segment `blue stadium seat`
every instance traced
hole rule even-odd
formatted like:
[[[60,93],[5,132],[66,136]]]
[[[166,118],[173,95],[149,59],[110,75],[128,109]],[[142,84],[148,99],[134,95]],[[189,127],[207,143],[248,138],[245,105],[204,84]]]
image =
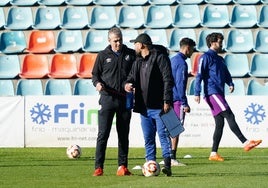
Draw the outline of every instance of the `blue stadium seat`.
[[[158,44],[162,45],[166,47],[168,47],[168,43],[167,34],[165,29],[148,29],[150,30],[145,30],[144,33],[146,33],[151,37],[153,44]]]
[[[49,79],[46,81],[45,88],[45,95],[72,95],[72,91],[71,84],[69,79]]]
[[[0,79],[5,79],[16,78],[20,72],[20,63],[18,55],[1,55],[0,58]]]
[[[121,6],[119,14],[118,25],[122,28],[139,28],[143,27],[145,22],[144,18],[143,7],[141,6]]]
[[[82,34],[80,30],[60,30],[57,37],[57,41],[56,48],[53,50],[56,52],[64,52],[62,53],[71,52],[77,52],[82,49],[83,45],[83,41]]]
[[[148,0],[149,3],[155,5],[171,5],[175,3],[177,1],[175,0]]]
[[[185,4],[197,4],[195,5],[203,3],[203,0],[177,0],[178,3]]]
[[[63,15],[61,28],[68,29],[83,29],[88,27],[89,23],[88,14],[86,6],[73,6],[71,7],[66,7],[63,12]]]
[[[3,29],[6,24],[4,10],[1,6],[0,8],[0,29]]]
[[[193,39],[195,41],[196,41],[195,30],[193,29],[176,29],[172,30],[170,35],[169,42],[169,49],[173,51],[179,51],[180,46],[179,43],[182,38],[187,37]]]
[[[268,4],[268,0],[261,0],[259,1],[263,4]]]
[[[13,81],[8,79],[6,81],[6,79],[4,80],[0,79],[0,96],[14,96],[15,94],[14,90],[14,86]]]
[[[94,1],[92,0],[65,0],[65,3],[68,5],[76,5],[74,6],[78,5],[80,6],[83,5],[88,5],[92,3]]]
[[[258,77],[268,77],[268,54],[254,54],[252,57],[250,64],[250,72],[249,72],[251,76]]]
[[[232,77],[243,77],[248,76],[249,70],[249,62],[247,56],[248,55],[244,53],[240,54],[230,54],[232,53],[225,55],[224,59],[225,61],[225,63]]]
[[[230,25],[231,27],[242,28],[250,28],[254,27],[257,23],[257,16],[256,7],[253,5],[236,5],[232,7],[232,12],[230,20]]]
[[[150,28],[168,28],[173,22],[171,10],[170,6],[164,5],[160,6],[151,5],[147,11],[146,15],[145,26],[145,27]]]
[[[221,4],[225,5],[223,4],[227,5],[232,3],[232,0],[219,0],[221,1],[217,0],[204,0],[205,3],[210,4]]]
[[[109,5],[116,5],[120,3],[120,0],[93,0],[93,3],[96,5],[106,5],[104,6]]]
[[[227,5],[209,5],[205,7],[202,21],[201,25],[205,27],[219,28],[223,28],[229,25],[229,14]]]
[[[97,92],[95,86],[93,84],[91,79],[77,79],[74,84],[74,88],[73,95],[85,95],[98,96],[99,94],[98,90]]]
[[[260,8],[259,13],[259,15],[257,24],[260,28],[261,27],[267,28],[268,26],[268,5],[264,5]]]
[[[213,32],[221,33],[224,34],[223,30],[219,29],[204,29],[206,30],[201,30],[198,35],[198,40],[196,48],[199,52],[206,52],[208,49],[207,45],[206,40],[207,35]],[[223,40],[223,50],[225,50],[225,45]]]
[[[121,4],[126,5],[144,5],[149,1],[147,0],[121,0]]]
[[[268,30],[259,30],[256,32],[255,43],[254,50],[255,52],[264,53],[268,53]]]
[[[27,47],[26,43],[26,39],[23,31],[6,31],[8,32],[4,32],[1,34],[0,47],[0,51],[3,53],[9,54],[16,53],[22,53]]]
[[[9,4],[10,2],[10,0],[1,0],[0,2],[0,6],[4,6],[3,7]]]
[[[108,30],[89,30],[86,37],[85,43],[83,49],[83,51],[88,52],[98,52],[102,50],[107,47],[108,43],[109,44],[107,40]]]
[[[189,87],[188,88],[187,95],[194,95],[195,85],[195,79],[191,79],[193,80],[190,80]],[[203,88],[203,82],[201,82],[201,87],[202,87],[200,95],[203,96],[204,95]]]
[[[34,23],[33,28],[42,30],[43,29],[48,29],[48,30],[52,29],[56,29],[61,25],[61,21],[60,12],[58,7],[38,7],[35,14],[35,19]]]
[[[11,5],[16,6],[31,6],[36,4],[38,0],[10,0]]]
[[[94,6],[92,10],[91,15],[90,27],[96,29],[108,29],[116,25],[117,25],[116,15],[115,8],[112,6]]]
[[[259,0],[233,0],[234,3],[244,5],[250,5],[248,4],[254,5],[259,3],[261,1]]]
[[[19,7],[13,6],[8,9],[6,25],[5,27],[6,29],[15,30],[26,30],[32,28],[33,22],[33,18],[32,11],[31,7]]]
[[[173,23],[173,27],[175,27],[186,28],[184,27],[193,28],[199,26],[201,22],[200,11],[198,5],[194,4],[192,5],[183,5],[177,6],[177,7],[174,14]]]
[[[247,85],[246,94],[249,95],[263,95],[267,96],[268,94],[268,83],[264,84],[259,83],[257,80],[252,79],[250,80],[249,81]]]
[[[65,0],[40,0],[37,2],[41,5],[53,6],[57,6],[65,4]]]
[[[43,88],[42,81],[39,79],[21,79],[19,80],[18,80],[16,88],[16,95],[28,96],[31,95],[31,96],[34,95],[34,96],[39,95],[37,96],[43,95]]]
[[[130,48],[134,49],[134,44],[130,42],[130,40],[135,39],[138,35],[138,31],[133,29],[134,30],[128,29],[124,29],[126,30],[122,30],[123,39],[123,43],[129,47]]]
[[[254,44],[252,32],[250,29],[233,29],[228,32],[226,49],[228,52],[239,53],[250,52],[253,50],[254,46]]]
[[[245,91],[245,85],[243,79],[233,79],[234,86],[234,90],[231,94],[229,91],[229,86],[225,84],[225,95],[236,96],[244,96],[246,94]]]

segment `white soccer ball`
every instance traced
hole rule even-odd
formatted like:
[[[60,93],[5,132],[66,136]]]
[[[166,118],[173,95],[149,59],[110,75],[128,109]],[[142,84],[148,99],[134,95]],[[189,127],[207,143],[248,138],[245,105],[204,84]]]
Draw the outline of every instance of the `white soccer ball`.
[[[68,158],[72,159],[76,159],[80,157],[82,154],[82,152],[81,147],[75,144],[74,145],[70,145],[68,148],[67,146],[66,153],[68,157]]]
[[[160,173],[160,166],[156,161],[150,160],[146,162],[145,162],[143,166],[142,167],[142,172],[145,177],[158,176]]]

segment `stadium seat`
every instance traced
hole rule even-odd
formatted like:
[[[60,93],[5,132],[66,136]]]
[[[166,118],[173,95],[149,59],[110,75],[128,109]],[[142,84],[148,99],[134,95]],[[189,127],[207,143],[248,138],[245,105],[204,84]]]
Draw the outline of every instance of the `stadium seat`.
[[[43,95],[43,88],[42,81],[39,79],[22,79],[18,80],[16,88],[16,95],[27,96],[38,96]]]
[[[10,2],[10,0],[1,0],[0,2],[0,6],[4,6],[3,7],[9,4]]]
[[[102,50],[107,47],[108,43],[109,44],[107,39],[108,31],[109,30],[89,30],[87,34],[85,43],[83,49],[83,51],[88,52],[98,52]]]
[[[31,53],[49,53],[53,51],[55,47],[55,39],[53,31],[49,30],[44,31],[40,30],[35,30],[31,32],[29,37],[28,48],[27,50]]]
[[[171,5],[175,3],[177,1],[175,0],[148,0],[149,3],[153,5]]]
[[[130,29],[124,29],[126,30],[122,30],[123,39],[123,43],[129,47],[130,48],[134,49],[134,44],[130,42],[130,40],[135,39],[138,35],[138,30],[134,29],[136,30],[132,29],[134,30]]]
[[[40,0],[38,1],[39,5],[53,6],[57,6],[65,4],[65,0]]]
[[[32,6],[36,4],[38,0],[10,0],[11,5],[16,6]]]
[[[50,70],[49,74],[47,75],[51,78],[71,78],[75,76],[76,76],[77,70],[77,63],[76,56],[73,54],[54,54],[52,58],[49,70]]]
[[[48,76],[49,70],[48,65],[49,67],[48,60],[48,59],[46,55],[41,55],[27,54],[24,58],[22,64],[21,73],[19,74],[20,78],[44,78]]]
[[[0,8],[0,29],[3,29],[6,24],[4,10],[1,6]]]
[[[209,5],[205,7],[202,21],[201,25],[204,27],[219,28],[223,28],[229,25],[229,14],[227,5]]]
[[[140,28],[144,26],[145,20],[144,21],[143,7],[141,6],[122,6],[120,9],[119,15],[118,24],[121,28]]]
[[[261,0],[259,1],[263,4],[268,4],[268,0]]]
[[[104,6],[109,5],[116,5],[120,3],[120,0],[93,0],[93,3],[96,5],[106,5]]]
[[[249,95],[263,95],[267,96],[268,94],[268,84],[266,83],[267,84],[262,84],[257,81],[257,80],[252,79],[250,80],[249,81],[247,85],[246,94]]]
[[[193,4],[197,5],[203,3],[203,0],[177,0],[178,3],[183,4]]]
[[[65,2],[67,5],[71,5],[78,6],[76,5],[82,6],[91,4],[93,1],[94,0],[65,0]]]
[[[94,6],[92,10],[91,15],[90,27],[96,29],[109,29],[114,26],[117,25],[116,15],[115,8],[112,6]]]
[[[162,45],[166,47],[168,47],[168,43],[167,34],[165,29],[148,29],[150,30],[145,30],[144,33],[146,33],[151,37],[153,44],[158,44]]]
[[[68,29],[83,29],[88,27],[89,23],[88,14],[86,6],[73,6],[71,7],[66,7],[63,12],[63,15],[61,28]]]
[[[254,54],[252,57],[250,64],[250,72],[249,72],[251,76],[256,77],[268,77],[268,54]]]
[[[225,61],[225,63],[232,77],[243,77],[248,76],[249,70],[249,63],[248,59],[247,54],[244,53],[240,54],[230,54],[232,53],[225,55],[224,59]]]
[[[199,52],[206,52],[208,49],[206,41],[206,38],[208,34],[215,32],[224,34],[223,30],[221,29],[204,29],[206,30],[201,30],[198,35],[198,42],[196,48]],[[225,45],[223,40],[223,50],[225,49]]]
[[[150,5],[148,9],[146,15],[145,23],[145,27],[150,28],[168,28],[173,22],[171,10],[170,6],[164,5],[160,6]]]
[[[194,4],[192,5],[183,5],[177,6],[176,10],[175,10],[173,22],[173,27],[186,28],[184,27],[193,28],[199,26],[201,22],[200,11],[198,5]]]
[[[8,9],[6,25],[5,27],[6,29],[15,30],[26,30],[32,28],[33,22],[33,17],[31,7],[19,7],[13,6]]]
[[[26,39],[23,31],[6,31],[8,32],[3,32],[1,35],[0,47],[0,51],[3,53],[10,54],[17,53],[21,53],[25,50],[27,46],[26,45]]]
[[[60,30],[57,37],[56,48],[53,50],[56,52],[66,53],[67,52],[77,52],[81,50],[83,46],[83,40],[81,30]]]
[[[243,79],[233,79],[234,86],[234,90],[231,94],[229,91],[229,87],[226,83],[225,86],[225,95],[236,96],[244,96],[246,94],[245,91],[245,85]]]
[[[236,5],[232,7],[232,12],[230,20],[230,25],[231,27],[242,28],[251,28],[257,25],[257,16],[256,7],[253,5]]]
[[[147,0],[121,0],[121,2],[120,0],[121,4],[126,5],[144,5],[149,1]]]
[[[247,0],[233,0],[234,3],[244,5],[254,5],[259,3],[261,1],[259,0],[249,0],[251,1]]]
[[[15,94],[14,89],[14,85],[12,80],[6,79],[4,80],[0,79],[0,96],[14,96]]]
[[[92,70],[95,63],[96,57],[97,57],[97,53],[86,53],[81,56],[79,65],[78,72],[76,75],[77,77],[86,78],[92,78]]]
[[[16,78],[20,72],[20,63],[18,55],[1,55],[0,58],[0,79],[7,79]]]
[[[219,0],[221,1],[217,0],[204,0],[205,3],[210,4],[221,4],[225,5],[223,4],[227,5],[232,3],[234,1],[230,0]]]
[[[44,29],[50,30],[51,29],[56,29],[61,25],[61,21],[60,12],[58,8],[59,7],[38,7],[35,14],[35,19],[34,23],[33,28],[41,30]]]
[[[264,53],[268,53],[268,30],[259,30],[256,32],[255,43],[254,50],[255,52]]]
[[[191,71],[191,75],[196,76],[198,71],[199,61],[200,58],[203,53],[193,53],[192,58],[191,56],[192,62]]]
[[[191,79],[193,80],[190,80],[189,87],[188,88],[187,95],[194,95],[195,93],[194,94],[195,88],[195,78]],[[204,95],[203,88],[203,82],[201,82],[201,87],[202,87],[200,95],[203,96]]]
[[[226,49],[228,52],[239,53],[250,52],[253,50],[254,46],[252,31],[249,29],[233,29],[228,32]]]
[[[93,84],[91,79],[77,79],[74,84],[74,88],[73,95],[83,95],[98,96],[99,94],[98,90],[97,92],[95,86]]]
[[[260,8],[259,13],[259,15],[257,24],[260,28],[261,27],[267,28],[268,26],[268,5],[264,5]]]
[[[69,79],[49,79],[46,81],[45,88],[45,95],[72,95],[72,91],[71,84]]]
[[[193,29],[175,29],[171,31],[169,41],[169,49],[172,51],[179,51],[180,46],[179,43],[182,38],[187,37],[193,39],[195,41],[196,41],[195,30]]]

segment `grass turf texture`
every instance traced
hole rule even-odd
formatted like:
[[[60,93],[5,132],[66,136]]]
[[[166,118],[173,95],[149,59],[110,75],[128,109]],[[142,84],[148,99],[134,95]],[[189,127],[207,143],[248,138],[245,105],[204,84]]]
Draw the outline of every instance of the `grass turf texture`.
[[[129,154],[129,169],[135,175],[126,177],[116,177],[117,163],[117,148],[107,148],[104,175],[100,177],[93,177],[94,165],[94,148],[82,148],[82,156],[77,160],[68,159],[66,155],[66,148],[0,148],[0,186],[4,188],[7,187],[15,187],[26,188],[36,187],[40,188],[45,187],[70,187],[74,188],[79,187],[98,187],[127,188],[166,187],[181,187],[185,188],[190,187],[206,188],[213,187],[220,188],[233,187],[237,188],[258,187],[267,187],[268,183],[268,160],[267,149],[263,148],[258,148],[248,152],[244,152],[242,148],[220,148],[219,152],[225,158],[225,162],[215,162],[207,160],[210,152],[210,148],[183,148],[179,149],[178,158],[182,162],[188,165],[184,167],[172,167],[173,177],[167,177],[162,173],[157,177],[143,177],[141,170],[132,170],[133,166],[144,164],[144,148],[131,148]],[[158,162],[162,161],[160,148],[158,150]],[[182,157],[188,154],[192,155],[192,159],[185,159]]]

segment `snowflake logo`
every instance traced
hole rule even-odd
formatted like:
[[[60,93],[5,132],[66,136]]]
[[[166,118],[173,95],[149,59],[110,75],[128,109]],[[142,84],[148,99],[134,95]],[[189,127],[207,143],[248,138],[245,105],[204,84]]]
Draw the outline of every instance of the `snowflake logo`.
[[[247,121],[248,122],[255,125],[255,124],[257,125],[263,121],[266,116],[265,111],[263,107],[263,105],[257,104],[255,104],[251,103],[245,111],[244,109],[245,115],[245,117]]]
[[[51,116],[51,110],[50,110],[48,105],[38,103],[30,110],[31,114],[32,121],[36,123],[37,124],[44,124],[49,121],[49,120]]]

